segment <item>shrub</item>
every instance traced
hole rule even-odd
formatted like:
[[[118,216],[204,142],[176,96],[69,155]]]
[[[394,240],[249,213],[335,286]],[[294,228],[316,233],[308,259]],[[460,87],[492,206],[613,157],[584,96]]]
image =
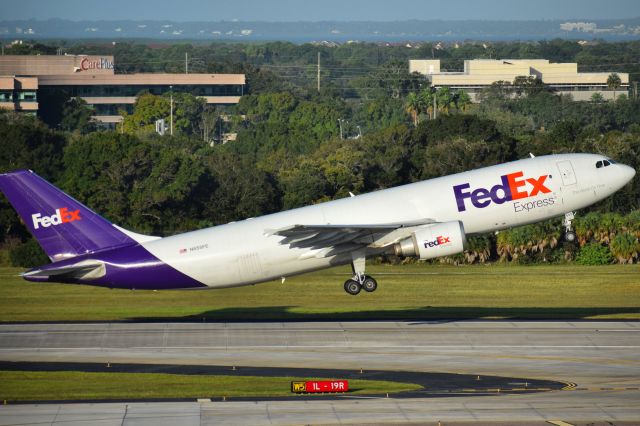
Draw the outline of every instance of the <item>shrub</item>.
[[[636,258],[637,260],[640,250],[640,243],[636,237],[636,236],[626,232],[616,235],[611,242],[610,247],[611,251],[616,258],[618,262],[623,264],[628,263],[633,263]]]
[[[21,267],[33,267],[49,263],[49,259],[34,239],[30,239],[10,250],[9,255],[10,261],[12,266]]]
[[[597,243],[590,243],[582,247],[576,257],[576,262],[583,265],[603,265],[611,263],[613,257],[608,247],[602,245]]]

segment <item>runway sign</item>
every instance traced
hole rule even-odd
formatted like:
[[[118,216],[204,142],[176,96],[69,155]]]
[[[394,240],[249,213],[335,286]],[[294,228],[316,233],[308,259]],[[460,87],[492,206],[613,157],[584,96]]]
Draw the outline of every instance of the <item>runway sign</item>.
[[[349,389],[347,380],[332,380],[330,381],[321,381],[291,382],[291,393],[332,393],[347,392]]]

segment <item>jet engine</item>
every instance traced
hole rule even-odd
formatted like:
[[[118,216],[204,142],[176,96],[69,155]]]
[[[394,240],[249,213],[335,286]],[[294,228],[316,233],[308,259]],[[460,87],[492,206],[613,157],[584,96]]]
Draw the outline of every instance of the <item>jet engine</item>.
[[[467,244],[466,238],[462,222],[458,221],[437,223],[417,230],[409,237],[399,242],[394,245],[394,251],[397,256],[406,257],[418,257],[421,259],[428,259],[460,253],[466,248]]]

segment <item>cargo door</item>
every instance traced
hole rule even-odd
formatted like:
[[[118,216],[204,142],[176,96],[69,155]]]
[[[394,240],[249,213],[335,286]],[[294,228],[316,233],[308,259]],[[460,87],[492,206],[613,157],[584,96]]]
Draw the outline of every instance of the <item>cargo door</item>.
[[[238,257],[239,274],[243,282],[247,282],[251,281],[258,280],[262,277],[263,271],[260,259],[258,253],[253,252]]]
[[[557,162],[557,167],[560,173],[562,180],[564,186],[575,185],[577,181],[571,162],[567,160]]]

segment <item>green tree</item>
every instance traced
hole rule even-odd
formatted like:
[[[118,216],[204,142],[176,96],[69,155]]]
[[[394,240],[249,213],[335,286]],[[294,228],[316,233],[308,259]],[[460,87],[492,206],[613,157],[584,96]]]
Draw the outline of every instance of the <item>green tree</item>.
[[[187,135],[193,135],[201,137],[203,131],[202,118],[206,103],[204,98],[197,97],[189,93],[179,92],[173,94],[174,110],[174,131]],[[162,96],[170,98],[170,94],[166,93]]]
[[[3,138],[3,145],[0,151],[0,171],[11,171],[22,168],[31,169],[47,180],[56,181],[63,170],[63,150],[66,144],[66,139],[62,133],[50,129],[34,117],[11,113],[0,114],[0,133]]]
[[[448,114],[452,105],[454,102],[454,94],[449,87],[445,86],[438,89],[435,94],[437,106],[438,110],[446,114]]]
[[[125,133],[134,134],[151,134],[155,132],[155,122],[163,118],[167,126],[171,126],[171,99],[173,99],[173,128],[174,134],[195,135],[201,136],[203,131],[202,116],[204,111],[205,101],[188,93],[175,92],[158,96],[148,93],[141,93],[135,102],[132,115],[121,110],[124,120],[122,124]]]
[[[428,87],[419,92],[418,97],[419,104],[420,108],[428,114],[429,119],[432,119],[434,115],[434,100],[436,96],[432,88]]]
[[[594,92],[591,97],[590,99],[592,103],[597,104],[599,104],[603,102],[605,100],[600,92]]]
[[[410,165],[409,163],[411,143],[411,133],[406,125],[398,125],[375,132],[366,135],[357,142],[356,148],[361,151],[361,167],[364,179],[364,191],[370,191],[377,190],[399,185],[408,181]]]
[[[470,97],[466,91],[460,89],[455,91],[453,95],[453,101],[457,110],[466,111],[470,106],[472,102]]]
[[[412,135],[412,145],[411,162],[415,179],[424,179],[446,175],[476,168],[500,163],[515,159],[515,146],[514,141],[503,135],[497,130],[495,122],[477,117],[469,114],[453,114],[440,116],[436,119],[421,123]]]
[[[407,67],[405,58],[402,60],[392,60],[373,70],[366,75],[353,78],[350,83],[356,93],[362,98],[368,100],[383,97],[389,97],[395,99],[399,99],[411,92],[418,92],[421,88],[429,86],[424,76],[415,73],[413,74],[408,73]]]
[[[288,123],[291,134],[294,138],[300,138],[308,140],[326,140],[339,135],[339,126],[338,121],[341,117],[342,105],[332,105],[328,100],[308,101],[304,100],[299,102],[288,118]]]
[[[482,104],[492,104],[501,107],[505,105],[512,95],[513,91],[513,88],[510,82],[501,80],[492,83],[489,87],[482,89],[479,94],[479,99]]]
[[[380,98],[353,105],[354,111],[352,115],[352,122],[358,123],[361,127],[364,133],[376,131],[407,123],[406,114],[403,102],[397,99]]]
[[[410,92],[406,98],[405,109],[410,115],[414,126],[418,126],[418,117],[420,112],[420,108],[421,104],[418,96],[415,92]]]
[[[292,168],[282,171],[279,177],[279,181],[283,192],[283,209],[288,209],[305,206],[326,199],[328,183],[326,179],[321,165],[315,160],[304,159],[298,164]]]
[[[143,93],[138,96],[135,103],[132,114],[128,114],[124,111],[120,111],[124,118],[122,125],[124,133],[131,134],[150,134],[155,132],[155,121],[162,119],[167,120],[167,125],[169,124],[170,108],[170,102],[169,98],[162,96],[158,96],[148,93]]]
[[[515,93],[520,97],[523,93],[527,96],[532,96],[536,95],[541,92],[548,90],[546,85],[542,81],[541,79],[534,76],[517,76],[514,80],[513,85],[513,89]]]
[[[96,123],[91,119],[95,114],[95,110],[91,107],[82,98],[72,98],[65,102],[62,109],[62,118],[60,124],[61,128],[66,131],[76,131],[82,134],[85,134],[96,130]]]
[[[263,121],[272,122],[287,122],[290,114],[296,108],[298,101],[295,96],[287,92],[281,92],[277,93],[267,93],[256,95],[248,95],[241,98],[235,109],[238,114],[245,115],[252,122],[259,122]]]
[[[70,94],[67,90],[48,87],[50,88],[41,88],[38,92],[38,117],[51,128],[55,129],[59,129],[63,116],[63,110],[65,106],[72,98]]]
[[[607,85],[609,89],[613,90],[613,98],[615,102],[616,96],[616,91],[621,85],[622,84],[620,76],[616,73],[612,73],[608,76],[607,81]]]
[[[139,232],[166,235],[196,227],[201,217],[203,206],[208,194],[200,185],[205,185],[202,179],[205,169],[197,154],[197,147],[201,145],[175,136],[168,144],[166,139],[156,138],[141,139],[136,136],[111,132],[97,132],[78,139],[68,146],[64,155],[65,171],[61,184],[65,190],[112,221]]]
[[[212,155],[204,155],[203,160],[206,171],[199,184],[196,192],[202,200],[202,211],[198,214],[198,218],[213,225],[221,224],[259,216],[277,211],[281,208],[278,193],[272,176],[256,167],[249,157],[239,157],[223,149],[215,149]]]
[[[49,181],[57,182],[63,170],[63,153],[66,143],[64,136],[61,132],[51,130],[36,118],[12,112],[0,113],[0,133],[3,138],[3,145],[0,151],[0,172],[7,172],[22,169],[30,169]],[[0,197],[0,242],[15,239],[26,241],[30,238],[20,219],[5,197]]]
[[[39,245],[35,239],[31,238],[24,243],[17,246],[9,250],[9,258],[11,265],[17,267],[30,268],[49,263],[50,260]]]
[[[328,198],[341,198],[349,196],[349,192],[354,192],[358,193],[362,191],[364,184],[364,178],[362,172],[363,160],[363,156],[361,151],[357,149],[347,142],[340,142],[341,146],[334,149],[332,144],[327,144],[321,147],[316,154],[319,158],[319,163],[327,183],[326,190],[326,194]]]

